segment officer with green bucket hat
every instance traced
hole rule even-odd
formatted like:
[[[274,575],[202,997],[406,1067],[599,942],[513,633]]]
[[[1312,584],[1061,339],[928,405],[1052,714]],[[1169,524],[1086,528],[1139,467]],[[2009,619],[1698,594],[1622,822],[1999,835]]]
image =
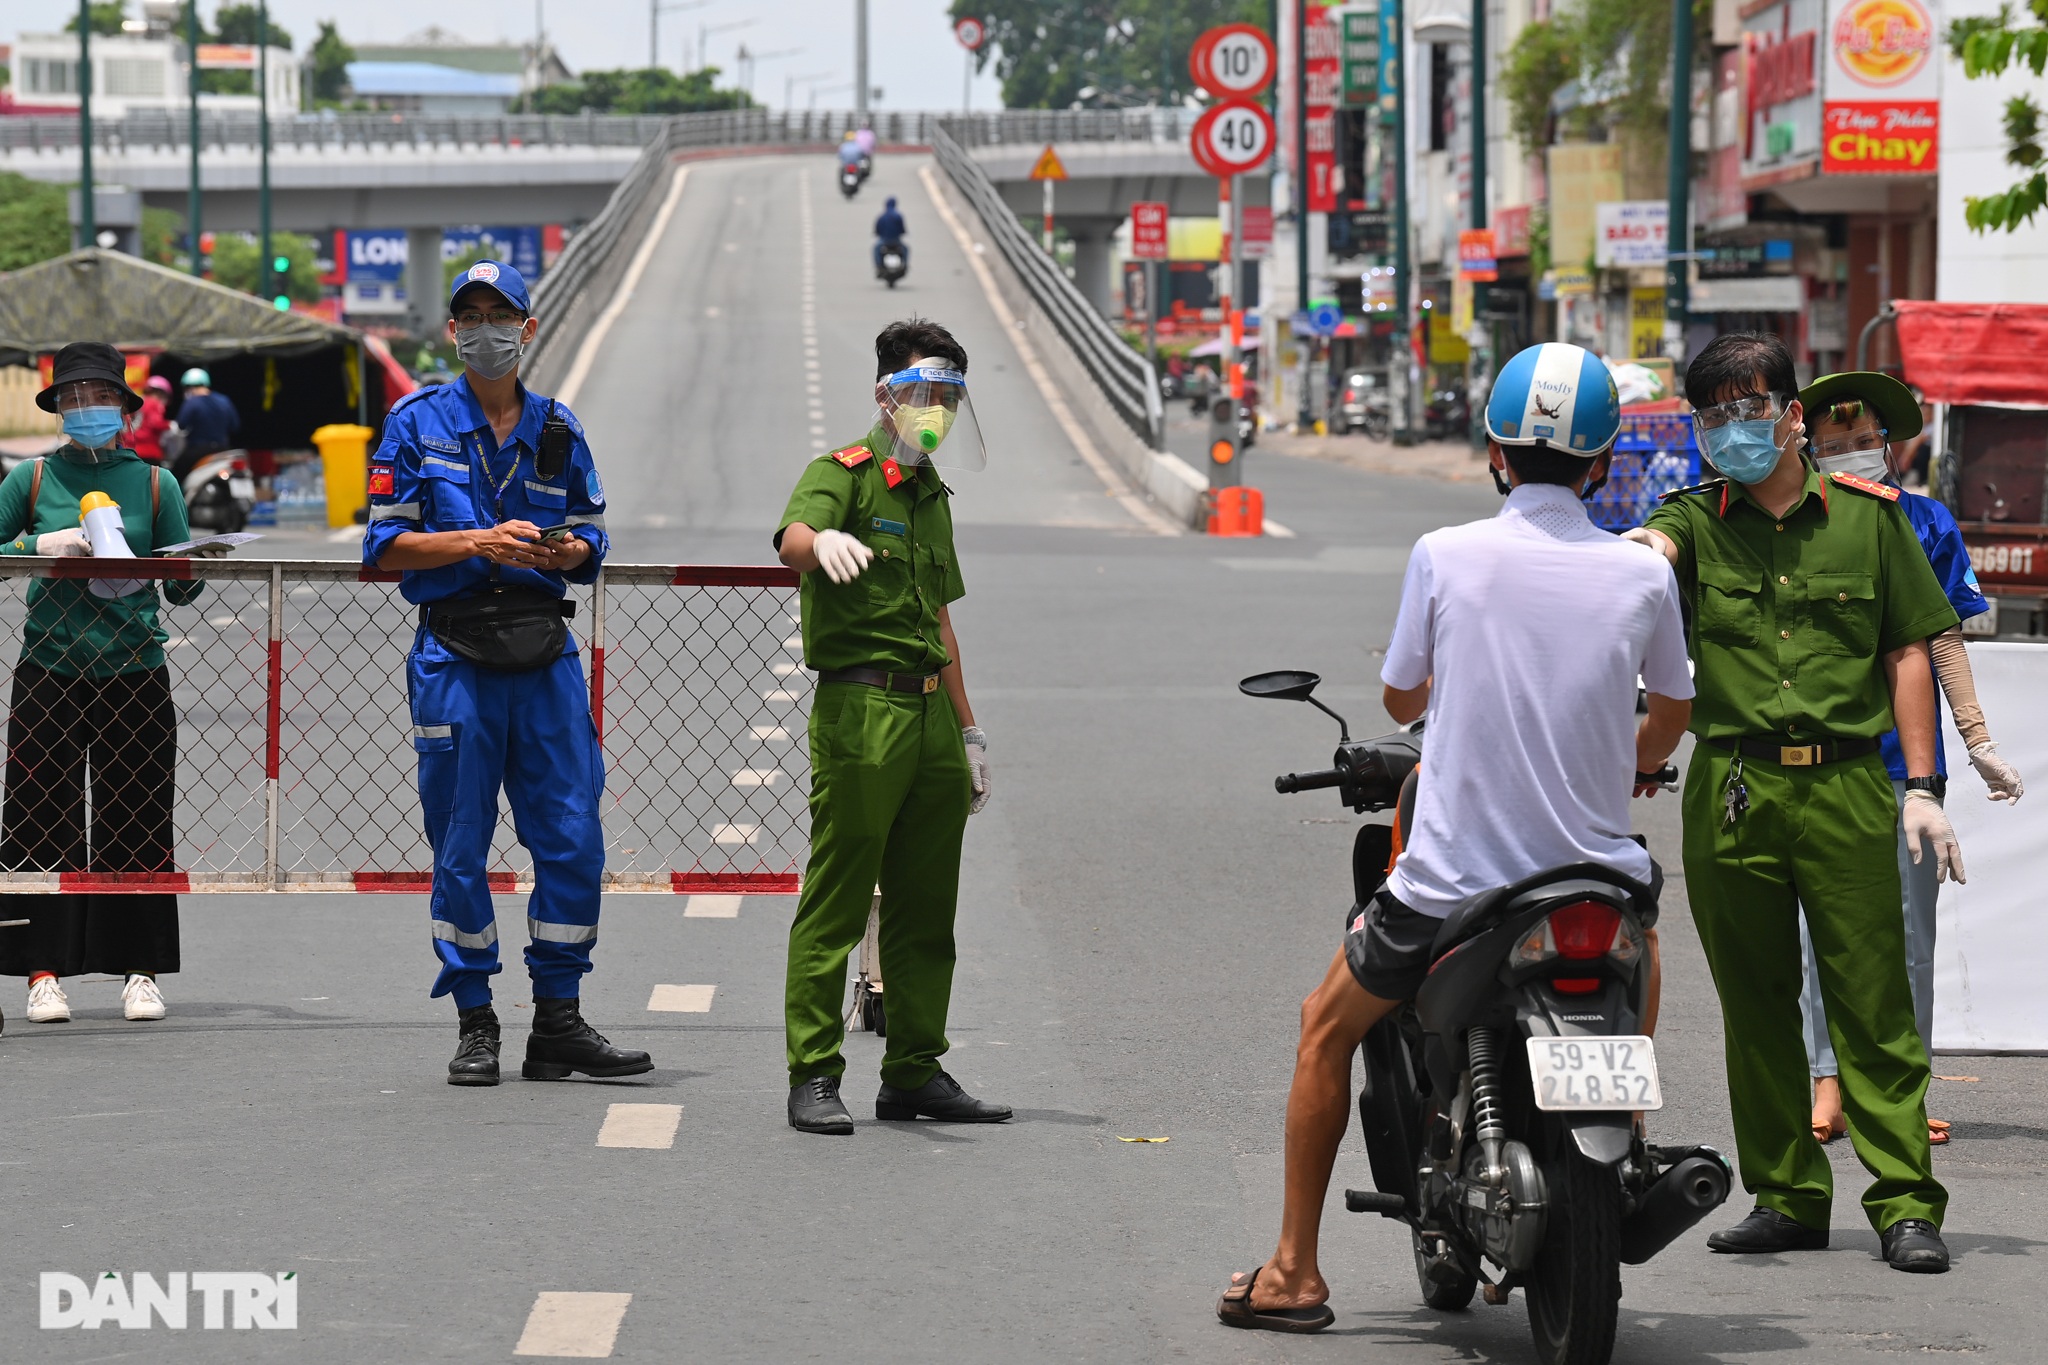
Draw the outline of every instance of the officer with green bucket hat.
[[[808,1133],[851,1135],[854,1123],[840,1096],[847,961],[865,931],[876,886],[880,888],[879,947],[888,1003],[888,1031],[875,1117],[1000,1123],[1012,1110],[971,1097],[940,1066],[956,955],[953,930],[966,817],[986,805],[990,792],[986,737],[973,720],[948,607],[964,595],[943,469],[979,470],[987,457],[966,391],[967,353],[945,329],[925,320],[892,323],[877,338],[876,413],[866,436],[805,466],[774,538],[781,562],[799,572],[804,660],[819,676],[808,732],[813,777],[811,849],[790,939],[785,1000],[790,1126]]]

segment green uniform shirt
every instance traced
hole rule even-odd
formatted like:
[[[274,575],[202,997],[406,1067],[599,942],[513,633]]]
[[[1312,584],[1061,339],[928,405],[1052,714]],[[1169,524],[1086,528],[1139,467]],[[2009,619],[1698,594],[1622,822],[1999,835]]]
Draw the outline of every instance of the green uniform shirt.
[[[965,595],[954,545],[948,493],[936,472],[927,465],[906,469],[876,455],[885,445],[870,437],[810,463],[796,484],[776,534],[778,548],[782,530],[797,522],[816,530],[837,529],[853,536],[874,551],[874,559],[851,584],[834,584],[820,569],[802,575],[800,598],[805,664],[815,670],[869,667],[905,673],[932,673],[952,662],[939,636],[938,610]]]
[[[178,480],[123,449],[103,450],[94,461],[74,444],[43,460],[43,476],[35,500],[33,525],[29,524],[29,496],[37,461],[23,461],[0,482],[0,554],[33,555],[38,535],[81,526],[80,502],[87,492],[103,491],[120,506],[125,537],[137,556],[148,556],[155,547],[176,544],[191,538]],[[89,592],[89,580],[36,579],[28,587],[22,658],[60,675],[102,677],[163,667],[166,634],[158,623],[159,597],[157,582],[119,598],[103,599]],[[163,588],[173,603],[192,602],[205,588],[199,581],[169,580]],[[152,525],[151,477],[156,478],[158,510]]]
[[[1779,519],[1768,514],[1739,483],[1713,484],[1668,498],[1645,522],[1677,546],[1677,578],[1689,608],[1697,687],[1689,729],[1701,737],[1877,738],[1895,726],[1881,655],[1954,627],[1958,621],[1905,514],[1880,486],[1838,475],[1825,481],[1809,467],[1801,499]]]

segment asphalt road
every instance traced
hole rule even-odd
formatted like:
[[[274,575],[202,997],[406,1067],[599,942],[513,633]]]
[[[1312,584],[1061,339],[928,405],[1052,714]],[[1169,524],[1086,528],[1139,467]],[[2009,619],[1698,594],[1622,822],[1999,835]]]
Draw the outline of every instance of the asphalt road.
[[[1231,1332],[1210,1311],[1228,1275],[1271,1250],[1297,1003],[1334,950],[1356,820],[1326,796],[1276,797],[1271,775],[1325,762],[1334,727],[1312,709],[1242,699],[1234,680],[1267,667],[1314,667],[1358,733],[1382,726],[1376,675],[1408,546],[1422,530],[1492,512],[1491,490],[1251,453],[1246,470],[1295,537],[1251,542],[1153,536],[1128,519],[1059,436],[905,158],[885,158],[857,203],[839,202],[827,163],[768,157],[695,166],[666,240],[578,400],[611,491],[621,560],[758,562],[802,461],[864,429],[873,331],[912,309],[948,322],[964,339],[992,467],[953,479],[968,595],[954,610],[976,713],[991,737],[996,797],[968,830],[950,1069],[972,1089],[1018,1107],[1017,1121],[995,1129],[876,1123],[864,1117],[880,1042],[850,1039],[854,1138],[803,1137],[786,1128],[779,1007],[789,898],[723,904],[649,895],[609,898],[586,1010],[615,1040],[652,1050],[659,1069],[637,1083],[446,1087],[454,1011],[425,995],[434,970],[418,896],[189,897],[184,906],[185,970],[164,980],[172,1015],[156,1026],[123,1022],[113,981],[71,982],[76,1023],[28,1026],[12,993],[0,1049],[0,1342],[7,1361],[498,1361],[551,1321],[565,1344],[607,1340],[615,1359],[656,1361],[1520,1361],[1530,1358],[1523,1302],[1443,1316],[1420,1307],[1403,1230],[1333,1211],[1323,1247],[1338,1323],[1315,1339]],[[1937,1163],[1952,1189],[1950,1276],[1904,1278],[1883,1267],[1853,1201],[1862,1176],[1845,1144],[1832,1149],[1844,1192],[1830,1252],[1764,1259],[1711,1257],[1696,1234],[1625,1276],[1617,1361],[1662,1364],[1948,1356],[2037,1361],[2048,1132],[2040,1060],[1944,1059],[1934,1107],[1957,1125]],[[292,1333],[200,1330],[37,1330],[39,1272],[295,1270],[300,1324]],[[1674,878],[1665,911],[1666,1005],[1658,1042],[1669,1100],[1654,1135],[1729,1145],[1716,1003]],[[865,231],[885,192],[901,195],[917,255],[895,296],[868,278]],[[1638,806],[1653,851],[1676,873],[1676,802]],[[515,1067],[525,1032],[516,960],[499,995]],[[1335,1185],[1369,1183],[1361,1146],[1350,1140]],[[503,899],[506,940],[517,943],[518,901]],[[802,365],[816,336],[817,393]]]

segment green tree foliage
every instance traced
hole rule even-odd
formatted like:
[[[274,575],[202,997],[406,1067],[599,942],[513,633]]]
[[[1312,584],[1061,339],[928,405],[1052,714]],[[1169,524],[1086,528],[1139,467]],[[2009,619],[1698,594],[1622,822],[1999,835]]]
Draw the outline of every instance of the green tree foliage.
[[[67,187],[33,180],[10,172],[0,172],[0,273],[20,269],[65,253],[71,249],[71,229],[68,222]]]
[[[258,42],[259,22],[259,6],[253,3],[222,4],[216,13],[215,22],[219,42],[252,46]],[[278,23],[273,12],[266,26],[269,46],[290,50],[295,45],[289,32]]]
[[[1581,135],[1595,124],[1662,136],[1669,113],[1672,13],[1669,5],[1643,4],[1638,0],[1565,0],[1547,20],[1532,22],[1521,31],[1505,56],[1501,77],[1513,134],[1530,153],[1550,143],[1556,132],[1550,111],[1554,96],[1569,82],[1579,84],[1579,107],[1571,122]],[[1694,51],[1710,52],[1712,0],[1693,0]]]
[[[323,20],[319,25],[319,33],[310,50],[311,66],[310,97],[316,107],[341,103],[347,82],[346,66],[355,60],[355,51],[338,33],[336,23]]]
[[[2040,106],[2030,94],[2009,98],[2003,116],[2007,163],[2030,175],[1990,196],[1965,196],[1965,221],[1972,231],[1980,233],[2001,228],[2010,233],[2034,218],[2048,202],[2048,167],[2044,167]],[[2016,65],[2025,65],[2037,79],[2048,69],[2048,0],[2029,0],[2025,8],[2034,22],[2019,22],[2011,4],[2002,5],[1997,16],[1957,19],[1947,33],[1951,50],[1963,63],[1966,80],[1999,75]]]
[[[95,0],[90,5],[89,10],[92,33],[97,36],[117,36],[121,33],[126,9],[125,0]],[[64,32],[76,33],[78,29],[78,18],[75,12],[62,28]]]
[[[179,266],[183,254],[176,249],[175,240],[184,230],[184,220],[182,215],[167,209],[144,207],[140,229],[141,258],[166,266]]]
[[[217,283],[252,294],[260,289],[261,260],[257,240],[252,236],[235,233],[216,234],[212,262],[212,277]],[[322,295],[314,242],[310,237],[290,232],[272,232],[272,253],[288,257],[289,269],[280,283],[280,291],[299,302],[316,302]]]
[[[1550,142],[1552,101],[1557,91],[1578,76],[1580,44],[1575,16],[1568,9],[1547,20],[1527,24],[1505,54],[1501,76],[1502,93],[1509,110],[1510,133],[1527,149],[1534,151]]]
[[[749,108],[755,103],[743,90],[714,88],[720,68],[707,67],[680,77],[665,68],[584,72],[579,81],[543,88],[531,98],[531,111],[546,114],[575,114],[588,110],[601,113],[658,115]]]
[[[994,63],[1007,108],[1121,107],[1180,102],[1192,91],[1187,59],[1195,39],[1208,27],[1244,21],[1264,28],[1268,21],[1267,0],[952,0],[952,18],[976,17],[987,23],[989,38],[975,54],[978,71]]]

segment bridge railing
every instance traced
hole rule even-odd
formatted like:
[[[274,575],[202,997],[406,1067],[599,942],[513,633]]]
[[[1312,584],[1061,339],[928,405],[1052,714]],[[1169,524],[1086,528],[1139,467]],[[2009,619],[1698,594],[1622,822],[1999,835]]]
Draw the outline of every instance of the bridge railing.
[[[1156,376],[1150,363],[1124,340],[1024,228],[981,167],[953,135],[952,119],[933,129],[932,144],[937,160],[979,216],[1007,262],[1101,390],[1120,418],[1154,450],[1164,449],[1164,415]]]

